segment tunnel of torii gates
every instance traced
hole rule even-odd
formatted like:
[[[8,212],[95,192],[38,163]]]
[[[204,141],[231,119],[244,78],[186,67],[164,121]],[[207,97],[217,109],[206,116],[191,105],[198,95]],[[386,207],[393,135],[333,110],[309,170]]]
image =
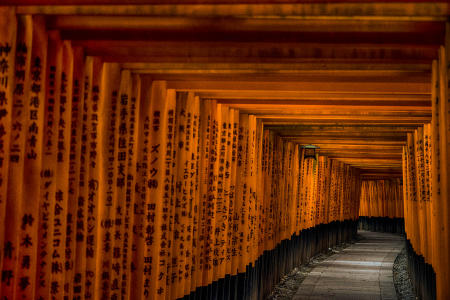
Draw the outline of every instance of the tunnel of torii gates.
[[[450,299],[450,249],[448,149],[449,133],[448,73],[450,45],[449,2],[401,1],[397,2],[335,1],[328,3],[282,0],[272,2],[222,0],[220,5],[208,0],[154,0],[110,1],[72,0],[63,2],[55,0],[2,0],[0,19],[0,237],[1,300],[24,299],[264,299],[282,276],[317,253],[353,238],[358,227],[406,233],[410,274],[423,299]]]

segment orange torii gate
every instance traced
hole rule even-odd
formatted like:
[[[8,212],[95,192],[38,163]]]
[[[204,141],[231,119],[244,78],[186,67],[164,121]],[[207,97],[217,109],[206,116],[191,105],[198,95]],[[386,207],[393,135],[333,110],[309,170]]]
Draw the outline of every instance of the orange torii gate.
[[[341,38],[353,30],[355,22],[308,20],[300,26],[288,19],[266,22],[257,16],[274,16],[273,6],[230,6],[221,11],[208,4],[183,11],[180,7],[144,6],[141,12],[153,18],[131,17],[140,7],[56,6],[0,6],[0,242],[1,296],[6,299],[78,298],[176,299],[191,296],[209,298],[264,299],[283,275],[317,253],[354,237],[359,216],[404,218],[412,272],[423,297],[449,298],[450,289],[448,177],[448,44],[437,49],[436,43],[449,42],[449,28],[441,28],[449,6],[443,3],[427,6],[431,16],[414,15],[413,3],[395,7],[408,22],[392,21],[377,4],[362,5],[381,15],[380,23],[369,18],[360,25],[359,39],[366,42],[389,24],[396,34],[386,35],[388,52],[379,46],[354,52],[347,44],[334,51],[335,45],[318,45],[314,35],[335,26]],[[223,40],[211,41],[209,32],[182,31],[185,26],[214,26],[205,17],[229,17],[237,11],[249,21],[236,30],[219,21],[217,29]],[[418,46],[417,54],[391,43],[404,33],[415,34],[418,27],[427,44]],[[285,14],[316,14],[315,5],[283,6]],[[286,40],[279,50],[270,50],[279,32],[271,32],[272,25],[285,33]],[[242,40],[250,37],[249,33],[268,33],[256,47]],[[287,32],[295,28],[311,41],[299,43]],[[306,143],[320,146],[314,157],[304,154]],[[307,60],[332,60],[322,69]],[[396,63],[398,50],[412,61]],[[323,9],[337,13],[343,7],[330,5]],[[151,32],[156,41],[146,41]],[[444,39],[433,37],[444,32]],[[117,30],[117,40],[110,32]]]

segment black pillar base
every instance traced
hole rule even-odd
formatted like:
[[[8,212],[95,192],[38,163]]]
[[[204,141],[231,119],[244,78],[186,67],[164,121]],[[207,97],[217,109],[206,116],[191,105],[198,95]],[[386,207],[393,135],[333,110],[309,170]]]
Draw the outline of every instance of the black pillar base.
[[[405,233],[404,224],[404,219],[402,218],[375,217],[370,217],[360,216],[359,219],[358,228],[362,230],[381,232],[394,233],[403,234]]]
[[[407,251],[408,261],[408,272],[412,281],[416,295],[420,297],[420,299],[425,300],[432,300],[436,299],[436,275],[433,268],[430,264],[426,263],[424,258],[422,255],[418,255],[414,250],[409,240],[406,240],[406,244],[405,247]]]
[[[353,220],[335,221],[328,224],[321,224],[309,229],[302,230],[299,235],[293,234],[289,240],[283,240],[273,249],[265,252],[258,258],[254,264],[251,264],[246,267],[246,272],[232,276],[228,275],[224,278],[217,281],[207,286],[198,288],[189,295],[182,298],[183,300],[200,299],[208,299],[253,300],[266,299],[280,279],[294,268],[308,261],[311,257],[332,247],[342,243],[351,241],[356,235],[358,226],[358,222]]]

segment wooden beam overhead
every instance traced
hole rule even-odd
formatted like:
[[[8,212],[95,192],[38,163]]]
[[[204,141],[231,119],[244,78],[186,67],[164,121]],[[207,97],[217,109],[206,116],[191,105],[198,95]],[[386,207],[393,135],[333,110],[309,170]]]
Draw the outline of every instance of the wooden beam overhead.
[[[374,102],[378,101],[382,102],[384,101],[388,102],[393,101],[400,104],[403,103],[407,104],[416,102],[431,103],[431,94],[413,94],[391,93],[361,93],[353,91],[336,93],[330,92],[322,92],[318,91],[314,92],[300,91],[278,91],[274,92],[268,91],[250,91],[242,90],[240,91],[209,91],[195,92],[200,98],[215,99],[220,101],[225,100],[231,103],[250,103],[246,101],[257,101],[266,100],[266,103],[276,103],[276,101],[301,100],[318,102],[323,101],[351,101],[358,102],[369,101]]]
[[[371,138],[378,137],[380,141],[384,138],[389,138],[403,140],[407,136],[407,132],[381,132],[367,133],[354,131],[340,132],[337,133],[333,132],[306,132],[296,133],[292,134],[291,132],[275,131],[278,134],[283,138],[290,139],[305,139],[310,138],[316,141],[323,138],[323,142],[319,142],[319,144],[324,145],[332,145],[332,143],[328,143],[327,141],[335,139],[339,139],[341,140],[347,137],[349,140],[353,140],[365,138]]]
[[[95,0],[97,5],[93,5],[92,0],[2,0],[3,5],[24,5],[17,8],[18,13],[25,14],[70,15],[116,15],[149,16],[218,17],[250,17],[285,18],[332,17],[346,19],[382,19],[431,20],[445,20],[450,10],[448,2],[444,1],[408,0],[409,1],[382,2],[358,0],[348,1],[318,1],[276,0],[274,4],[265,3],[255,0],[238,1],[234,0],[129,0]]]
[[[401,159],[396,159],[374,158],[348,158],[329,156],[331,158],[339,158],[340,161],[351,164],[357,164],[363,166],[390,166],[401,167],[402,162]]]
[[[264,72],[285,73],[289,72],[294,74],[308,71],[311,73],[322,74],[326,71],[334,71],[339,72],[343,71],[343,76],[356,75],[366,75],[386,76],[419,75],[425,74],[430,76],[431,67],[423,61],[380,60],[372,59],[328,59],[324,58],[316,59],[306,59],[299,62],[292,61],[275,63],[264,62],[259,57],[257,61],[244,63],[240,62],[198,62],[178,63],[174,62],[166,63],[162,62],[154,63],[122,63],[122,69],[131,69],[134,73],[145,74],[172,74],[219,73],[232,72],[251,73]]]
[[[356,139],[350,140],[347,138],[341,138],[336,137],[332,138],[289,138],[290,141],[300,144],[311,144],[320,146],[321,142],[326,143],[340,144],[349,145],[347,144],[355,145],[378,146],[376,145],[385,146],[390,146],[394,145],[397,146],[401,146],[406,145],[406,139],[397,139],[399,138],[394,139],[374,140],[376,141],[370,140],[360,140]]]
[[[137,61],[160,62],[164,61],[171,62],[183,61],[195,63],[212,61],[247,62],[263,62],[280,61],[293,63],[298,62],[306,62],[306,59],[346,59],[397,60],[402,63],[411,60],[420,60],[427,61],[437,58],[438,45],[406,44],[373,44],[307,43],[292,43],[280,42],[275,44],[271,43],[225,42],[212,41],[198,42],[168,41],[162,42],[158,41],[100,40],[91,40],[75,41],[74,46],[82,46],[88,55],[105,57],[122,61]],[[147,69],[156,69],[147,64]]]
[[[166,31],[188,32],[193,31],[197,33],[204,32],[263,32],[280,32],[313,33],[323,32],[327,33],[331,31],[337,33],[349,32],[374,33],[399,33],[406,34],[411,33],[444,34],[446,25],[439,21],[414,21],[380,20],[348,19],[316,18],[238,18],[232,17],[228,18],[200,17],[193,18],[181,17],[164,17],[116,16],[80,16],[57,16],[47,18],[47,25],[48,29],[67,30],[125,30],[130,31],[135,30]]]
[[[397,116],[393,115],[387,116],[385,115],[373,116],[361,114],[362,115],[347,114],[349,115],[325,114],[297,114],[258,114],[257,117],[261,119],[268,120],[275,120],[273,119],[282,120],[305,121],[322,121],[326,124],[326,121],[357,122],[364,124],[365,121],[369,122],[371,121],[383,123],[391,123],[395,121],[399,124],[408,123],[408,124],[413,123],[422,124],[426,123],[430,121],[431,116]]]
[[[247,100],[249,99],[239,100],[221,99],[216,102],[232,107],[244,109],[251,107],[264,109],[266,107],[288,108],[293,107],[302,108],[307,110],[310,109],[334,108],[351,109],[373,111],[371,110],[386,111],[416,111],[429,112],[431,104],[430,101],[410,101],[406,102],[386,101],[368,101],[356,100],[352,101],[346,100],[290,100],[285,100],[281,99],[275,100]]]
[[[327,151],[323,152],[317,152],[320,154],[327,156],[331,158],[340,159],[355,159],[353,160],[362,159],[382,159],[397,160],[401,165],[401,158],[402,158],[401,154],[384,154],[368,153],[360,152],[362,153],[349,152],[345,153],[334,151],[325,152]]]
[[[158,30],[138,29],[134,30],[118,29],[103,29],[99,30],[81,29],[61,29],[61,38],[68,40],[137,40],[160,41],[170,41],[174,40],[194,42],[202,42],[215,40],[219,40],[227,42],[268,42],[277,43],[281,41],[292,43],[316,43],[320,42],[333,43],[352,43],[359,44],[364,43],[391,44],[395,43],[406,44],[438,45],[443,43],[444,39],[444,35],[443,31],[435,32],[431,34],[424,32],[412,32],[408,34],[401,32],[386,32],[381,31],[377,32],[333,32],[332,30],[320,32],[293,32],[289,31],[285,32],[248,31],[205,31],[197,32],[193,31],[171,30]]]
[[[351,92],[363,93],[421,94],[429,95],[431,87],[430,83],[386,82],[376,82],[363,84],[352,82],[250,82],[252,81],[244,82],[224,81],[220,82],[216,81],[171,81],[167,83],[168,88],[183,91],[203,92],[208,91],[212,92],[223,91],[263,91],[269,93],[272,91],[281,92],[302,92],[300,93],[328,92],[333,93],[340,92],[353,93]]]
[[[416,126],[363,126],[365,125],[357,126],[316,126],[312,125],[308,126],[304,125],[290,126],[270,126],[266,125],[265,128],[272,130],[285,136],[290,135],[308,135],[314,133],[320,133],[324,132],[330,134],[349,132],[387,133],[412,132],[418,127]]]
[[[396,145],[388,144],[389,143],[383,144],[381,143],[385,141],[387,142],[391,139],[383,139],[381,136],[378,140],[378,144],[373,144],[369,141],[365,141],[361,137],[360,139],[356,138],[352,139],[348,138],[345,140],[341,140],[341,143],[334,143],[326,142],[330,140],[325,137],[325,144],[319,140],[310,139],[311,143],[309,143],[319,147],[319,151],[333,149],[341,149],[351,151],[371,151],[369,150],[377,151],[384,150],[389,151],[400,152],[401,154],[403,144]],[[305,138],[290,138],[282,137],[285,139],[299,143],[304,142],[301,144],[308,144],[308,143],[309,139]],[[399,142],[403,141],[403,139],[398,139]]]
[[[98,57],[104,62],[118,63],[122,69],[152,81],[165,80],[168,88],[179,92],[192,92],[202,100],[215,100],[225,107],[237,109],[241,113],[254,115],[265,127],[284,139],[299,144],[311,144],[319,146],[319,153],[361,169],[363,178],[379,178],[400,177],[402,150],[407,141],[406,134],[431,121],[431,61],[437,58],[439,46],[445,42],[445,30],[450,10],[449,1],[403,0],[392,2],[378,2],[370,0],[321,1],[303,0],[278,0],[261,4],[259,0],[110,0],[66,0],[62,3],[58,0],[4,0],[5,4],[14,4],[19,14],[35,14],[44,19],[47,29],[57,31],[62,40],[69,40],[74,47],[82,48],[84,55]]]
[[[226,106],[239,109],[243,112],[254,114],[263,114],[267,113],[280,114],[285,113],[286,115],[293,114],[311,114],[319,112],[323,112],[323,114],[339,114],[343,111],[356,115],[360,114],[369,115],[387,114],[392,113],[397,113],[400,115],[404,114],[420,116],[431,116],[431,108],[427,106],[404,106],[380,105],[376,106],[362,105],[347,105],[339,102],[332,105],[317,104],[311,103],[309,105],[295,104],[287,104],[281,103],[273,105],[261,104],[231,104]]]
[[[352,120],[351,121],[347,120],[308,120],[302,119],[298,120],[292,119],[287,120],[279,117],[277,119],[271,118],[261,118],[265,124],[287,125],[289,126],[294,124],[321,125],[340,125],[347,124],[372,125],[422,125],[429,122],[429,120],[425,121],[421,121],[401,120],[397,122],[386,120],[387,121],[373,120],[368,120],[364,122]]]

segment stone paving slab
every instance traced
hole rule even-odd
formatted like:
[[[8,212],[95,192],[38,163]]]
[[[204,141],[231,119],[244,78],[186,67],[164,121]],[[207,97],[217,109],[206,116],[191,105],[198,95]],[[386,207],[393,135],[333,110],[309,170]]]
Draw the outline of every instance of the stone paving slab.
[[[392,267],[396,257],[403,247],[403,240],[401,236],[393,234],[362,231],[357,232],[363,239],[340,252],[331,256],[317,265],[308,275],[302,283],[294,296],[293,300],[328,300],[332,299],[339,300],[393,300],[397,299],[393,279]]]

